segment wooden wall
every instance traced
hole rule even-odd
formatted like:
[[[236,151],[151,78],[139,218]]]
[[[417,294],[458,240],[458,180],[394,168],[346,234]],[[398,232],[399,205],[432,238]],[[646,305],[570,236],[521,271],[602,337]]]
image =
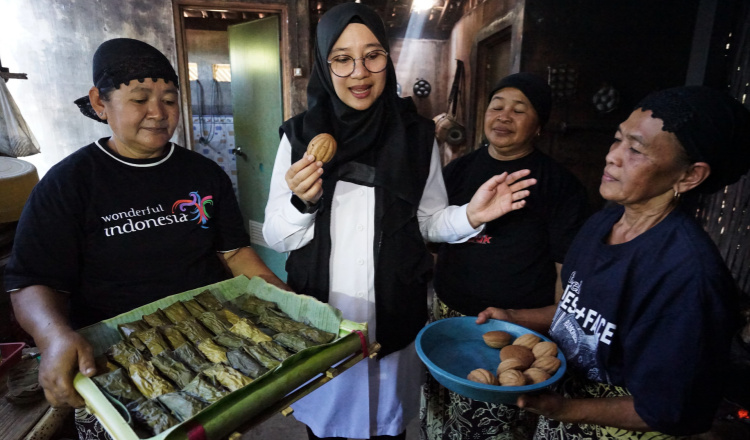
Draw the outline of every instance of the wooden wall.
[[[596,209],[603,204],[598,188],[605,157],[617,125],[626,119],[635,104],[650,91],[685,84],[699,0],[634,0],[613,2],[595,0],[488,0],[468,10],[454,28],[448,48],[450,59],[461,58],[466,65],[468,100],[464,104],[467,127],[472,127],[481,114],[474,110],[478,100],[486,98],[477,94],[480,87],[472,83],[479,73],[476,54],[478,45],[496,32],[510,32],[511,46],[510,72],[527,71],[547,77],[548,69],[564,66],[577,72],[574,91],[568,98],[555,102],[549,124],[537,145],[573,171],[587,186],[592,204]],[[605,84],[611,84],[620,93],[620,106],[614,111],[604,114],[597,112],[592,102],[593,95]],[[475,133],[474,140],[466,149],[474,149],[480,136]]]

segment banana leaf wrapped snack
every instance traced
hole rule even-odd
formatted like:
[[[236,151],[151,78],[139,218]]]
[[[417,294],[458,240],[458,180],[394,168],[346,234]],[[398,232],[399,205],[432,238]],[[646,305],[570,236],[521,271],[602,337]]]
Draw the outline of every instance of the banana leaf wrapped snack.
[[[284,333],[293,333],[303,328],[305,325],[285,317],[280,316],[277,314],[267,310],[266,313],[260,316],[259,323],[267,327],[275,332]]]
[[[123,336],[127,339],[135,332],[149,329],[150,327],[148,323],[142,320],[138,320],[130,322],[118,324],[118,329]]]
[[[148,314],[142,316],[142,320],[146,322],[150,327],[159,327],[163,325],[171,324],[171,322],[164,313],[161,309],[157,309],[154,313]]]
[[[276,304],[270,301],[266,301],[249,294],[245,294],[234,300],[235,304],[242,310],[253,315],[259,316],[263,314],[266,309],[276,309]]]
[[[207,328],[212,332],[217,335],[223,333],[231,328],[232,324],[223,316],[216,311],[208,311],[201,314],[197,319]]]
[[[211,384],[198,374],[187,386],[183,388],[182,392],[201,400],[209,404],[214,403],[230,393],[222,387],[218,387]]]
[[[195,296],[194,298],[197,302],[207,310],[219,310],[223,308],[223,306],[219,300],[208,290],[204,290],[204,291]]]
[[[139,391],[148,399],[152,399],[160,395],[176,391],[172,384],[158,374],[149,360],[131,364],[128,368],[128,372],[131,379]]]
[[[162,352],[171,349],[160,333],[157,328],[150,328],[148,329],[135,332],[133,336],[142,342],[147,348],[152,356],[156,356]]]
[[[231,332],[251,340],[256,343],[267,341],[273,341],[272,337],[266,334],[257,326],[247,319],[242,318],[228,330]]]
[[[187,340],[179,330],[174,324],[169,324],[158,327],[159,330],[168,342],[172,349],[176,349],[188,342]]]
[[[134,402],[138,403],[145,400],[145,398],[128,379],[127,375],[123,369],[119,368],[111,372],[95,376],[92,379],[99,387],[103,389],[113,397],[127,407],[131,407]]]
[[[204,314],[207,310],[202,306],[194,299],[186,300],[181,302],[192,316],[198,318],[203,312]]]
[[[190,343],[186,343],[173,351],[172,353],[176,359],[189,367],[193,371],[197,373],[213,364],[208,360]]]
[[[157,398],[159,402],[169,409],[179,421],[184,421],[194,416],[207,406],[206,403],[184,392],[175,392],[162,395]]]
[[[196,344],[205,339],[211,339],[214,335],[208,331],[205,327],[194,318],[191,317],[176,323],[175,326],[188,340]]]
[[[227,331],[214,337],[212,340],[216,343],[224,347],[231,349],[235,349],[240,348],[246,345],[253,345],[253,342],[234,333]]]
[[[231,391],[235,391],[243,387],[252,383],[252,379],[246,376],[234,369],[225,365],[219,364],[215,364],[201,372],[215,385],[218,383]]]
[[[319,345],[295,333],[278,333],[273,336],[273,340],[279,344],[287,348],[295,353],[314,346]]]
[[[279,361],[282,361],[293,355],[283,347],[275,342],[271,341],[262,342],[258,345],[274,358]]]
[[[247,346],[242,348],[251,356],[267,369],[274,369],[281,363],[275,359],[269,354],[259,346]]]
[[[172,323],[176,324],[191,318],[191,314],[189,312],[182,303],[178,301],[164,308],[163,311],[166,316]]]
[[[227,349],[216,344],[210,339],[205,339],[200,342],[196,346],[201,353],[210,361],[213,363],[221,363],[228,364],[228,360],[226,355]]]
[[[164,351],[150,360],[155,368],[166,377],[176,384],[180,388],[184,387],[195,377],[196,373],[183,363],[174,358],[174,356],[168,351]]]
[[[179,423],[177,419],[176,419],[155,402],[150,400],[144,400],[132,411],[133,415],[137,422],[147,427],[155,436],[166,430]]]
[[[234,349],[227,352],[227,357],[231,367],[239,371],[245,375],[254,379],[255,379],[270,370],[263,366],[251,356],[243,349]]]
[[[117,364],[127,369],[131,364],[145,361],[144,356],[129,343],[124,340],[122,340],[111,346],[106,352],[107,357]]]

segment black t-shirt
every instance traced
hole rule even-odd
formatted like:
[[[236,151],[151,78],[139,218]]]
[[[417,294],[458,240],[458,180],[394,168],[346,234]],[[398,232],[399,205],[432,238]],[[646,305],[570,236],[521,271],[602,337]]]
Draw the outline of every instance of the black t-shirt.
[[[12,255],[6,270],[5,287],[9,291],[33,285],[43,285],[71,294],[71,319],[75,327],[95,323],[169,295],[196,288],[226,279],[227,274],[216,253],[248,246],[249,242],[229,178],[215,163],[192,151],[170,144],[167,155],[162,158],[139,160],[125,158],[106,150],[106,138],[80,149],[53,167],[32,191],[19,221]]]
[[[537,184],[532,186],[524,208],[507,214],[487,224],[483,232],[465,243],[440,245],[435,272],[434,287],[439,298],[452,308],[464,314],[475,315],[489,306],[508,308],[534,308],[553,304],[556,278],[555,262],[561,263],[570,244],[589,212],[585,188],[569,171],[543,153],[537,150],[522,158],[510,161],[499,161],[489,155],[489,150],[485,147],[452,161],[444,168],[444,176],[450,204],[457,205],[468,203],[478,188],[491,177],[506,171],[510,173],[524,169],[531,169],[530,177],[537,179]]]

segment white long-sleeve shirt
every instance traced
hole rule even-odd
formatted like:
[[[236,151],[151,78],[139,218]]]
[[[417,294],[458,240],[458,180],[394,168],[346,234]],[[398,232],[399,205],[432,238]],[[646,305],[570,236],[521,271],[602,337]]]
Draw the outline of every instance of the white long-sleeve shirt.
[[[293,405],[295,417],[307,425],[320,437],[368,438],[373,435],[395,435],[400,433],[419,410],[419,390],[423,377],[423,370],[412,343],[404,349],[389,355],[379,361],[365,360]],[[336,183],[331,208],[331,239],[329,304],[339,309],[347,320],[368,323],[368,337],[371,343],[375,338],[375,275],[373,255],[375,196],[374,188],[342,181]],[[273,171],[263,230],[264,238],[271,248],[279,252],[289,252],[303,247],[313,238],[316,215],[300,213],[291,203],[291,192],[284,177],[291,164],[291,146],[285,135],[280,144]],[[433,242],[462,242],[478,234],[484,227],[472,228],[466,214],[466,206],[449,206],[437,146],[434,144],[428,177],[417,212],[421,232],[425,240]]]

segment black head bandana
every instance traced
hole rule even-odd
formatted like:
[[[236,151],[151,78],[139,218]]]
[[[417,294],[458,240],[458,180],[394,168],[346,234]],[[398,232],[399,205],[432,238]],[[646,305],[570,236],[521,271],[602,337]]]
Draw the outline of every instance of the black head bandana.
[[[695,190],[704,193],[714,192],[740,179],[750,169],[750,111],[735,99],[723,92],[704,86],[685,86],[663,90],[650,94],[635,107],[652,111],[652,117],[663,120],[663,131],[674,133],[685,150],[691,162],[707,162],[711,168],[710,176]]]
[[[166,82],[171,82],[179,86],[176,73],[169,61],[160,51],[145,42],[128,38],[117,38],[102,43],[98,48],[93,57],[93,80],[95,87],[101,91],[112,88],[118,89],[123,84],[128,85],[131,80],[137,80],[142,82],[147,78],[154,80],[162,79]],[[76,100],[75,103],[84,115],[100,122],[107,123],[106,121],[99,118],[92,107],[88,95]]]
[[[313,67],[307,90],[308,110],[281,125],[281,134],[286,134],[292,144],[293,160],[298,160],[304,153],[310,140],[319,133],[331,133],[337,141],[338,149],[331,162],[325,165],[324,180],[345,180],[364,185],[381,187],[412,203],[418,203],[422,189],[411,182],[406,145],[409,141],[405,127],[417,116],[416,109],[410,98],[404,99],[398,97],[395,69],[389,55],[386,70],[386,83],[383,93],[370,108],[360,111],[347,106],[336,94],[327,61],[329,52],[346,27],[352,22],[365,24],[387,52],[390,48],[382,19],[371,9],[359,3],[346,3],[334,7],[325,13],[318,24]]]
[[[519,72],[505,77],[496,84],[491,91],[488,99],[491,100],[495,93],[503,88],[510,87],[520,90],[528,99],[534,108],[538,116],[540,127],[544,127],[548,120],[551,112],[552,102],[552,95],[551,88],[544,79],[536,75],[526,72]]]

